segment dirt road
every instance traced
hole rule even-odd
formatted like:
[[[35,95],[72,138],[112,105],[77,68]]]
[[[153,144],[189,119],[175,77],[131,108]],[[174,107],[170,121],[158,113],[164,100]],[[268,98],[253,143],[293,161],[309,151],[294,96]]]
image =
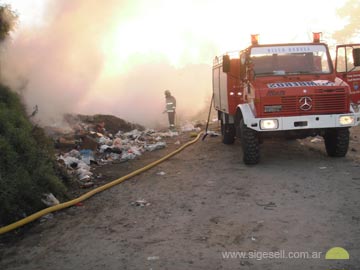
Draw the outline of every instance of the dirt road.
[[[242,164],[240,143],[230,146],[222,145],[219,137],[209,137],[203,142],[199,142],[162,164],[124,183],[85,201],[83,206],[75,207],[55,214],[53,218],[32,228],[23,239],[9,245],[0,246],[0,269],[49,269],[53,270],[78,269],[257,269],[270,269],[360,269],[360,165],[357,160],[359,142],[357,137],[352,141],[350,154],[348,158],[338,159],[326,157],[322,142],[298,141],[267,141],[261,146],[262,156],[261,164],[249,167]],[[325,252],[333,247],[343,247],[350,253],[350,260],[325,260]],[[271,256],[271,252],[280,252],[281,256],[313,256],[307,259],[281,258],[260,260],[261,257]],[[256,256],[257,259],[245,258],[230,258],[239,254],[225,252],[250,252],[243,256]],[[119,164],[108,171],[109,178],[120,172],[119,168],[125,164]],[[141,199],[146,200],[143,207],[134,202]],[[164,153],[160,151],[153,154],[152,159]]]

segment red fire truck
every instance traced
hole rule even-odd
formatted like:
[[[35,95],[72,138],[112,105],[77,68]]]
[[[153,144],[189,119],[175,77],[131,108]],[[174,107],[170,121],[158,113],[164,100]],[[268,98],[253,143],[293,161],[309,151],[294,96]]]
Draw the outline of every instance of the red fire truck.
[[[233,144],[236,138],[240,138],[243,151],[243,160],[245,164],[255,164],[259,162],[260,156],[259,144],[267,137],[281,136],[295,138],[302,138],[318,135],[324,137],[325,147],[328,155],[334,157],[342,157],[346,155],[349,144],[349,128],[360,124],[360,44],[337,45],[335,67],[331,59],[328,46],[320,41],[320,33],[314,33],[314,40],[310,43],[276,44],[259,45],[258,40],[258,35],[253,35],[251,46],[241,51],[234,53],[227,53],[214,59],[213,68],[213,85],[214,105],[218,113],[218,118],[221,122],[222,140],[224,144]]]

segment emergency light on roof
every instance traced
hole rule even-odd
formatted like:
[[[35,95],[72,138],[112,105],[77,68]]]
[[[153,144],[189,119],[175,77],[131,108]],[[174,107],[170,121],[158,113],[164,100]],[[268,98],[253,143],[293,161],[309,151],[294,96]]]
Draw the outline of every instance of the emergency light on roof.
[[[313,42],[316,43],[320,43],[320,39],[321,39],[322,32],[313,32]]]
[[[259,34],[252,34],[251,37],[251,44],[254,45],[258,45],[259,43]]]

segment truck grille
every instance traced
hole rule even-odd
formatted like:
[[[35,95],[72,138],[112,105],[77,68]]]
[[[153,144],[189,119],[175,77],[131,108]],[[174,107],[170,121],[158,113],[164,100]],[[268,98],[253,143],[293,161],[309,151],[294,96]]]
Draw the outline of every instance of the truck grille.
[[[317,113],[321,114],[326,113],[343,113],[348,111],[347,104],[348,104],[347,99],[345,93],[334,93],[330,94],[325,94],[311,95],[305,96],[311,98],[311,108],[307,110],[303,110],[299,107],[301,106],[300,99],[304,96],[288,96],[290,97],[285,96],[281,97],[282,107],[281,113],[289,113],[308,114],[312,114]]]

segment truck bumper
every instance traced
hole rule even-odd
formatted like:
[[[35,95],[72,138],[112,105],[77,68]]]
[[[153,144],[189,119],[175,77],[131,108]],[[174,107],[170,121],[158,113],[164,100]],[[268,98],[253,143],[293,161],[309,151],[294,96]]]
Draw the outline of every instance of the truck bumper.
[[[293,130],[314,129],[336,128],[345,127],[349,127],[356,126],[360,124],[360,112],[356,113],[352,113],[342,114],[320,115],[310,115],[302,116],[282,117],[258,118],[252,117],[248,115],[244,115],[244,121],[248,128],[250,128],[260,132]],[[345,117],[353,117],[353,122],[349,124],[343,124],[339,121]],[[269,120],[270,125],[265,125],[264,123]],[[274,123],[272,126],[272,121],[273,119]]]

